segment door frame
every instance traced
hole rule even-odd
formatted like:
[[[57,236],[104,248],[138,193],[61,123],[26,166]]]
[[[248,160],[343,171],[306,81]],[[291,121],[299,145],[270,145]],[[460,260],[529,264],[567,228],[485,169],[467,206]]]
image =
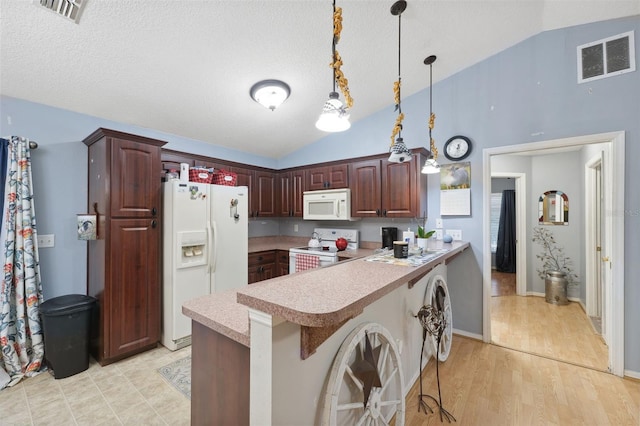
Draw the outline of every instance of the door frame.
[[[604,255],[604,253],[600,255],[593,249],[598,240],[594,234],[597,229],[597,216],[594,209],[597,204],[596,186],[597,184],[597,173],[596,168],[603,163],[602,152],[600,152],[588,160],[585,165],[585,260],[586,304],[585,308],[588,316],[596,316],[598,312],[597,299],[594,297],[597,291],[597,281],[598,279],[597,266],[601,261],[600,257]]]
[[[492,178],[514,178],[515,187],[516,221],[516,295],[522,296],[526,296],[527,281],[526,278],[527,253],[526,236],[526,201],[527,197],[526,186],[526,173],[504,172],[494,172],[490,174]]]
[[[611,258],[611,289],[609,301],[610,307],[606,308],[610,320],[606,326],[609,339],[609,371],[616,376],[624,377],[624,240],[625,140],[625,131],[581,136],[483,149],[483,292],[483,342],[491,343],[491,258],[490,243],[490,218],[491,156],[566,147],[572,147],[597,143],[609,143],[609,156],[605,155],[603,167],[605,172],[609,177],[611,192],[605,201],[605,208],[610,225]]]

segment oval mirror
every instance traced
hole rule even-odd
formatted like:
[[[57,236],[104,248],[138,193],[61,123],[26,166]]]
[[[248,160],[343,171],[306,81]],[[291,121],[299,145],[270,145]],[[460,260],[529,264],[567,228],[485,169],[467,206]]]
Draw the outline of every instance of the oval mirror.
[[[568,214],[569,212],[568,197],[563,191],[552,190],[546,192],[539,197],[539,224],[550,225],[568,225]]]

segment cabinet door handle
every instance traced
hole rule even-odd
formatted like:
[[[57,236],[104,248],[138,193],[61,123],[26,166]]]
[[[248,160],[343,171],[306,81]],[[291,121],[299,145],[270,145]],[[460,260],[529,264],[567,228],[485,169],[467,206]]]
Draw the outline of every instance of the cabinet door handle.
[[[376,209],[376,215],[379,216],[380,216],[380,209]]]
[[[386,218],[387,214],[387,210],[385,210],[387,209],[383,210],[383,216],[385,216]]]
[[[151,210],[152,215],[155,216],[157,213],[157,208],[155,207],[154,206]]]
[[[264,271],[264,267],[263,266],[259,266],[258,271],[260,273],[262,273]]]
[[[259,217],[259,211],[256,211],[255,213],[255,217]]]
[[[157,222],[155,219],[151,221],[151,224],[152,228],[156,228],[157,226]]]

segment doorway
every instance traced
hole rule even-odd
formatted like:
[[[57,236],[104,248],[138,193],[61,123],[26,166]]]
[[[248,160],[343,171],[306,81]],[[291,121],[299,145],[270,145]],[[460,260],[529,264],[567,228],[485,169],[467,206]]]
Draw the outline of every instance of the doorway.
[[[483,153],[483,188],[490,188],[491,170],[491,158],[498,155],[520,153],[546,153],[550,150],[584,148],[588,145],[605,144],[608,148],[602,156],[601,174],[604,185],[601,208],[608,212],[613,212],[602,217],[604,239],[601,243],[601,256],[607,263],[603,270],[608,270],[608,281],[611,291],[602,298],[603,335],[607,335],[609,361],[608,370],[616,375],[622,376],[624,371],[624,221],[623,213],[624,207],[624,132],[616,132],[605,134],[595,135],[485,149]],[[483,340],[489,344],[492,340],[491,309],[491,264],[490,235],[490,190],[485,190],[483,196],[484,200],[483,225],[484,246],[483,267]],[[530,242],[525,228],[524,238],[520,237],[520,242],[527,241],[519,246],[526,247]],[[527,257],[524,256],[523,264],[527,264]]]

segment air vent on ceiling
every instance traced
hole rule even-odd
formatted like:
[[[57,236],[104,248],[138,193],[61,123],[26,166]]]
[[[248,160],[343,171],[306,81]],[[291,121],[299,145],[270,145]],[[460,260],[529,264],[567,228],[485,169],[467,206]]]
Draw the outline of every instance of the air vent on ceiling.
[[[52,11],[65,18],[77,23],[80,17],[81,10],[86,2],[86,0],[34,0],[34,3],[38,4]]]
[[[635,71],[635,60],[634,31],[630,31],[600,40],[582,45],[577,47],[577,57],[578,83],[582,83]]]

